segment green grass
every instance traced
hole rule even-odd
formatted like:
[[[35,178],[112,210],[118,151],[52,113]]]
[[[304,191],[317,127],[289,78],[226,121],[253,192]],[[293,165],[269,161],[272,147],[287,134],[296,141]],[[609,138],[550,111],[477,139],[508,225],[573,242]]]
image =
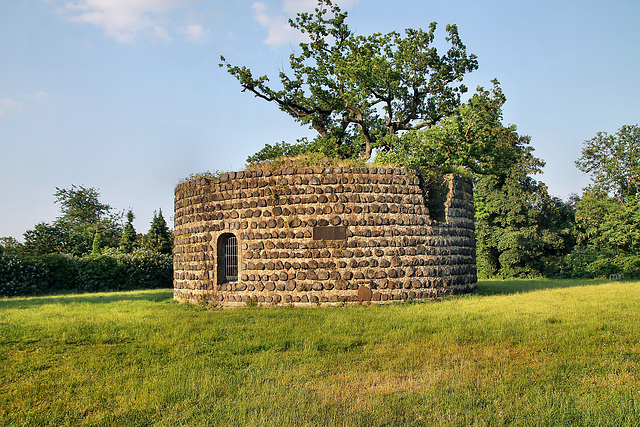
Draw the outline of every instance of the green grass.
[[[330,426],[417,425],[492,426],[502,425],[539,426],[640,426],[640,282],[546,281],[486,281],[479,284],[478,293],[437,302],[321,308],[245,308],[233,310],[209,310],[205,307],[173,302],[171,290],[5,299],[0,300],[0,426],[176,425]]]

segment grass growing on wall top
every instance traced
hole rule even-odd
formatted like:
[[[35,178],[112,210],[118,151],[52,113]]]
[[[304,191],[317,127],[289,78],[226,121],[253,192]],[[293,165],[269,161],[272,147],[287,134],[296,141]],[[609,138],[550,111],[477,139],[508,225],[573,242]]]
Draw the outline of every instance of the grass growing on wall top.
[[[640,414],[640,282],[554,281],[479,282],[478,293],[435,302],[349,307],[210,310],[205,306],[174,303],[170,290],[9,299],[0,300],[0,425],[364,425],[639,425]]]
[[[336,167],[344,167],[348,168],[355,167],[371,167],[402,168],[398,166],[388,163],[384,163],[377,161],[371,162],[367,162],[363,160],[349,159],[344,159],[336,157],[329,157],[320,153],[307,153],[293,156],[280,157],[270,160],[254,162],[245,166],[244,170],[268,169],[273,172],[274,170],[290,166],[299,167],[309,167],[320,166],[325,167],[329,166]],[[207,179],[214,180],[231,171],[216,170],[197,173],[194,173],[180,180],[179,183],[186,182],[195,179]],[[406,169],[411,173],[412,169]]]

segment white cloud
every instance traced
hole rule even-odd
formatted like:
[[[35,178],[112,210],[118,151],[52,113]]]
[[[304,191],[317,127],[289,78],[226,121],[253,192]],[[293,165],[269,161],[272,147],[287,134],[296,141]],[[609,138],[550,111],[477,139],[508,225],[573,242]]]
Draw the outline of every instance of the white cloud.
[[[276,14],[268,14],[266,5],[256,1],[252,6],[255,12],[255,18],[268,32],[268,36],[265,40],[265,43],[269,45],[274,46],[290,42],[299,42],[307,40],[304,35],[289,26],[287,16]]]
[[[290,27],[288,20],[295,17],[297,13],[304,12],[312,12],[318,5],[318,0],[282,0],[282,14],[274,13],[271,14],[267,12],[267,7],[264,3],[256,2],[252,4],[255,14],[255,18],[268,32],[268,36],[265,40],[265,43],[271,46],[275,46],[287,43],[297,43],[308,40],[306,36]],[[359,0],[343,0],[336,3],[343,9],[354,4]]]
[[[45,103],[48,101],[49,97],[49,96],[47,93],[43,92],[36,92],[34,95],[35,100],[41,103]]]
[[[191,24],[180,28],[180,32],[185,35],[186,39],[192,42],[202,42],[206,41],[210,38],[211,34],[210,30],[205,28],[200,24]]]
[[[23,107],[21,102],[16,101],[12,99],[0,99],[0,118],[4,117],[5,113],[19,113],[24,111]]]
[[[106,35],[121,43],[133,43],[142,38],[147,38],[159,41],[169,41],[173,39],[175,34],[181,34],[191,41],[203,41],[210,31],[205,29],[201,22],[197,23],[189,22],[185,25],[175,24],[175,20],[181,20],[176,15],[183,9],[194,5],[200,0],[66,0],[58,10],[72,22],[90,24],[102,29]],[[191,11],[182,11],[183,16],[191,20]]]
[[[282,9],[286,14],[292,17],[301,12],[311,12],[317,7],[318,1],[316,0],[283,0],[283,4]]]

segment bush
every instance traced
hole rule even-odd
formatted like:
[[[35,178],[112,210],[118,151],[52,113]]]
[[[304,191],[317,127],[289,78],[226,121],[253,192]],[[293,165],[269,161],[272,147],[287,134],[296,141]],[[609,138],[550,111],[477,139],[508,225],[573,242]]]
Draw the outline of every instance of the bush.
[[[0,296],[10,296],[33,295],[38,294],[40,289],[46,285],[46,279],[48,272],[45,266],[38,259],[27,259],[14,255],[4,254],[0,254]]]
[[[588,265],[588,269],[591,274],[592,272],[592,277],[607,277],[612,274],[622,273],[612,258],[606,258],[602,257],[604,258],[599,258],[595,261]]]
[[[563,278],[586,278],[607,277],[612,274],[617,274],[622,273],[625,277],[636,278],[640,278],[640,255],[633,255],[629,254],[615,255],[610,253],[600,252],[588,249],[575,249],[572,253],[564,257],[561,269],[559,276]]]
[[[123,264],[118,258],[104,255],[94,255],[82,258],[80,263],[81,267],[79,273],[79,291],[84,292],[117,291],[123,290],[121,284],[124,280],[124,276],[125,268]]]
[[[624,256],[620,256],[614,259],[615,264],[623,274],[627,277],[640,278],[640,255],[626,255]]]
[[[104,255],[91,256],[80,258],[67,255],[56,254],[28,257],[0,254],[0,296],[40,295],[67,292],[90,292],[164,288],[172,287],[173,279],[173,264],[171,256],[143,251],[137,251],[131,254],[122,254],[115,252]]]
[[[598,252],[588,249],[574,249],[572,252],[564,257],[560,271],[559,276],[563,278],[593,278],[593,272],[589,265],[598,259],[600,254]]]
[[[46,269],[48,273],[45,282],[41,288],[41,293],[49,294],[73,291],[78,289],[80,271],[81,267],[78,259],[69,255],[57,254],[49,254],[30,258],[39,261]]]
[[[142,251],[135,251],[134,253],[121,255],[120,258],[124,265],[126,270],[123,285],[127,290],[153,288],[173,287],[173,260],[171,256]]]

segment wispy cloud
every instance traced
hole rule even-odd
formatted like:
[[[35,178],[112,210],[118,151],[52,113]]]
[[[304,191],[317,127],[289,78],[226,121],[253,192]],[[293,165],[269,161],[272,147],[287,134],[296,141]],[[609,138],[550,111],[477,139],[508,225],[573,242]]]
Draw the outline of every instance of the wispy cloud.
[[[305,36],[288,25],[288,17],[280,14],[269,14],[267,11],[267,7],[264,3],[256,2],[252,4],[255,14],[255,18],[268,32],[268,36],[265,40],[266,45],[275,46],[290,42],[300,42],[306,40]]]
[[[45,103],[48,101],[49,97],[49,95],[45,92],[37,92],[33,95],[37,102],[44,103]]]
[[[182,36],[193,42],[201,42],[207,40],[210,35],[210,31],[204,27],[204,22],[194,22],[194,14],[188,8],[195,7],[200,0],[67,0],[58,8],[58,12],[73,22],[93,25],[103,30],[106,35],[121,43],[134,43],[144,38],[156,41],[172,41],[176,35]]]
[[[281,13],[277,13],[269,12],[267,6],[261,2],[256,2],[252,4],[255,14],[255,19],[268,31],[268,36],[264,41],[267,45],[276,46],[287,43],[297,43],[308,40],[305,35],[291,28],[289,24],[289,19],[295,17],[297,13],[304,12],[312,12],[318,5],[318,0],[283,0],[281,9]],[[354,4],[359,0],[343,0],[337,2],[341,8],[345,8]]]
[[[207,41],[211,35],[211,31],[200,24],[190,24],[180,28],[180,32],[185,35],[185,36],[189,41],[197,43]]]
[[[4,117],[5,113],[19,113],[24,111],[23,107],[21,102],[16,101],[12,99],[0,99],[0,118]]]

